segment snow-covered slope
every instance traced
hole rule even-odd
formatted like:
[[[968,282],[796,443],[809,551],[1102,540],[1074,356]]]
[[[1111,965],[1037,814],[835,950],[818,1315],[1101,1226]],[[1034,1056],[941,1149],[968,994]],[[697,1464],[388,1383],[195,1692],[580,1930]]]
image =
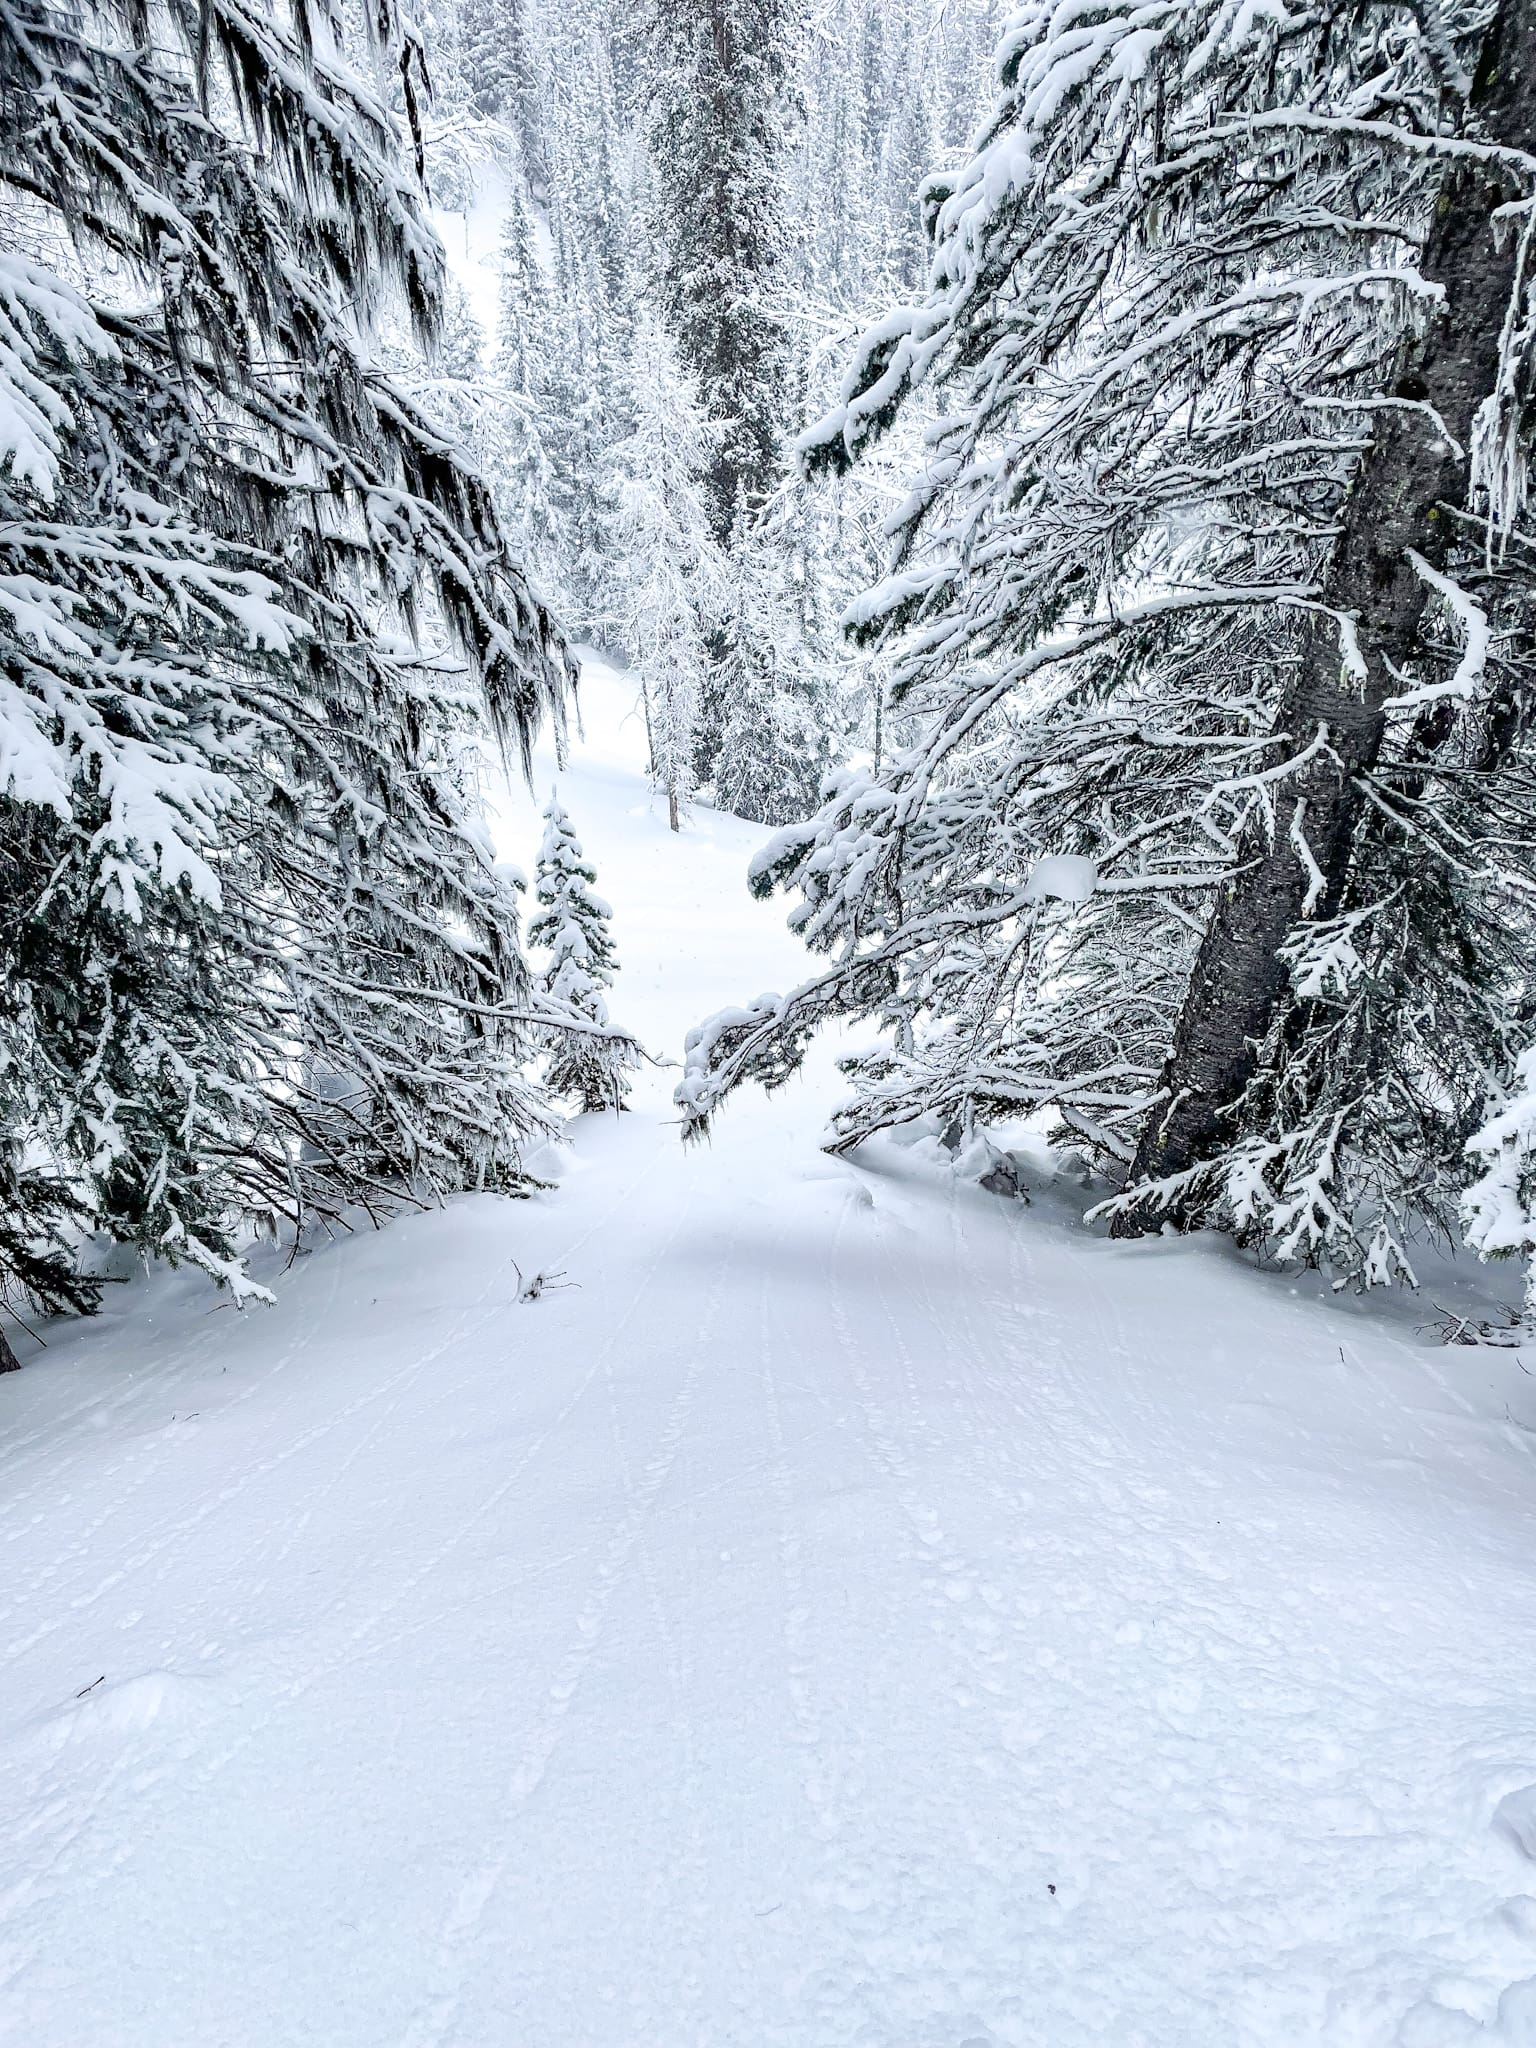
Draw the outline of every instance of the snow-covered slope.
[[[129,1289],[0,1388],[0,2041],[38,2048],[1071,2048],[1444,2047],[1536,2042],[1536,1386],[1516,1353],[1430,1349],[1411,1303],[1384,1316],[1248,1270],[1217,1247],[1098,1242],[1048,1192],[1027,1209],[954,1182],[921,1146],[832,1163],[814,1142],[835,1080],[822,1056],[782,1097],[733,1104],[709,1149],[682,1153],[658,1072],[632,1115],[580,1124],[551,1193],[527,1205],[471,1200],[298,1261],[275,1310],[239,1316],[180,1278]],[[590,676],[590,741],[560,789],[611,901],[623,967],[612,1012],[670,1052],[693,1017],[804,971],[776,907],[752,905],[740,883],[755,831],[706,812],[676,841],[646,796],[621,681]],[[519,798],[502,821],[507,853],[531,862],[536,807]],[[571,1283],[521,1304],[514,1266]]]

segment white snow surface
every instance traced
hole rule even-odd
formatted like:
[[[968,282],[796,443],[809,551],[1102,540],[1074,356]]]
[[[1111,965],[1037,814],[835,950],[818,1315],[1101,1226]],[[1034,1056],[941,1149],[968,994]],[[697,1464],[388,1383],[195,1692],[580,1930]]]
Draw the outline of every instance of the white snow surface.
[[[511,202],[511,188],[504,170],[488,156],[465,173],[465,183],[472,187],[472,199],[462,211],[436,207],[429,209],[430,222],[443,244],[448,270],[464,289],[472,311],[490,347],[497,332],[500,314],[500,243],[503,224]]]
[[[479,1197],[317,1250],[275,1277],[278,1306],[237,1314],[186,1275],[134,1283],[0,1381],[0,2041],[22,2048],[1228,2048],[1455,2048],[1536,2042],[1536,1357],[1432,1345],[1425,1303],[1359,1305],[1251,1268],[1212,1242],[1107,1243],[1048,1188],[1026,1207],[955,1179],[930,1141],[833,1162],[815,1147],[837,1080],[825,1050],[782,1096],[733,1101],[705,1150],[679,1146],[665,1070],[642,1077],[634,1113],[578,1123],[550,1192],[524,1204]],[[706,1011],[806,972],[778,906],[752,904],[742,879],[759,831],[702,809],[677,839],[646,792],[624,682],[593,665],[586,690],[590,736],[559,788],[616,912],[615,1018],[670,1053]],[[537,806],[520,795],[501,819],[501,851],[531,860]],[[514,1266],[572,1283],[520,1304]]]

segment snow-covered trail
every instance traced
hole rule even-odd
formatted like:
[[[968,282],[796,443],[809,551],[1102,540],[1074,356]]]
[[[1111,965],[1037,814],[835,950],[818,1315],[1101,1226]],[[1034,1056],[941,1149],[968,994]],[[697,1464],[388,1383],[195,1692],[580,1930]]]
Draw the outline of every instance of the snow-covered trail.
[[[634,1115],[582,1123],[553,1193],[525,1205],[471,1200],[299,1261],[272,1311],[236,1317],[188,1279],[129,1290],[0,1389],[0,2040],[40,2048],[1073,2048],[1355,2048],[1536,2043],[1536,1552],[1536,1386],[1514,1354],[1426,1349],[1411,1326],[1252,1273],[1208,1245],[1109,1247],[1046,1194],[1027,1210],[954,1182],[918,1148],[831,1162],[814,1143],[834,1080],[824,1059],[781,1097],[732,1105],[709,1149],[681,1151],[658,1073]],[[561,788],[613,905],[625,969],[613,1010],[665,1050],[700,1011],[802,971],[777,909],[746,901],[739,880],[755,831],[706,814],[677,842],[648,805],[614,682],[592,678],[592,742]],[[520,1306],[512,1262],[574,1283]],[[522,802],[505,819],[508,850],[531,860],[535,822]]]

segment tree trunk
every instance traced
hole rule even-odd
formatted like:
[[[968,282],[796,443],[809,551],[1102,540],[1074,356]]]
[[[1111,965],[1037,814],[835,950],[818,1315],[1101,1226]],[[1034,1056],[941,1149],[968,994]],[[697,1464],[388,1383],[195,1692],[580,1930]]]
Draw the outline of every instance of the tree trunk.
[[[668,789],[668,810],[670,831],[677,834],[680,830],[679,802],[676,787],[674,786]]]
[[[1172,1176],[1217,1155],[1235,1133],[1227,1118],[1254,1074],[1258,1053],[1287,982],[1280,948],[1303,915],[1312,875],[1296,842],[1303,838],[1326,883],[1313,909],[1322,916],[1338,908],[1362,811],[1359,779],[1377,761],[1385,726],[1384,702],[1401,688],[1391,674],[1412,652],[1429,594],[1407,557],[1411,548],[1435,566],[1445,558],[1445,523],[1436,506],[1465,504],[1469,486],[1469,459],[1454,453],[1423,410],[1384,411],[1349,496],[1321,598],[1331,611],[1353,617],[1367,673],[1363,681],[1345,667],[1336,621],[1320,616],[1308,628],[1301,661],[1278,711],[1275,732],[1297,754],[1326,728],[1327,746],[1278,789],[1272,838],[1256,823],[1242,851],[1243,870],[1220,893],[1195,964],[1164,1074],[1162,1100],[1141,1137],[1130,1183]],[[1514,283],[1515,235],[1495,238],[1491,216],[1521,190],[1512,173],[1501,166],[1460,160],[1446,175],[1421,263],[1422,274],[1445,289],[1443,306],[1422,340],[1407,346],[1396,395],[1432,405],[1463,450],[1469,449],[1477,407],[1494,388],[1501,330]],[[1529,151],[1536,148],[1536,0],[1505,0],[1484,39],[1470,102],[1486,140]],[[1135,1236],[1181,1214],[1148,1201],[1116,1216],[1115,1235]]]

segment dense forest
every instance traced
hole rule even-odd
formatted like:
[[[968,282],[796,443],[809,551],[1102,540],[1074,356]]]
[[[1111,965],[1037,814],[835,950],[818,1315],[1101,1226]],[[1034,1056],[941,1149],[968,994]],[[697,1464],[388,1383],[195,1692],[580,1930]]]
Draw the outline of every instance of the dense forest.
[[[675,832],[703,805],[773,830],[752,871],[814,953],[798,991],[720,1013],[693,1033],[679,1099],[695,1136],[740,1081],[782,1082],[829,1019],[871,1022],[831,1144],[931,1119],[956,1156],[1011,1119],[1040,1118],[1116,1236],[1209,1226],[1346,1283],[1413,1281],[1416,1240],[1463,1238],[1486,1255],[1536,1248],[1536,795],[1529,504],[1536,216],[1536,10],[1528,0],[1291,10],[1237,0],[1001,7],[975,0],[434,0],[425,13],[220,0],[3,0],[0,49],[0,1286],[17,1306],[90,1309],[103,1245],[196,1264],[240,1295],[250,1242],[469,1189],[526,1190],[528,1147],[573,1107],[618,1104],[642,1049],[608,1015],[613,956],[574,823],[552,803],[533,913],[483,823],[488,783],[579,714],[576,648],[624,662],[644,710],[652,785]],[[449,263],[474,232],[492,260]]]

